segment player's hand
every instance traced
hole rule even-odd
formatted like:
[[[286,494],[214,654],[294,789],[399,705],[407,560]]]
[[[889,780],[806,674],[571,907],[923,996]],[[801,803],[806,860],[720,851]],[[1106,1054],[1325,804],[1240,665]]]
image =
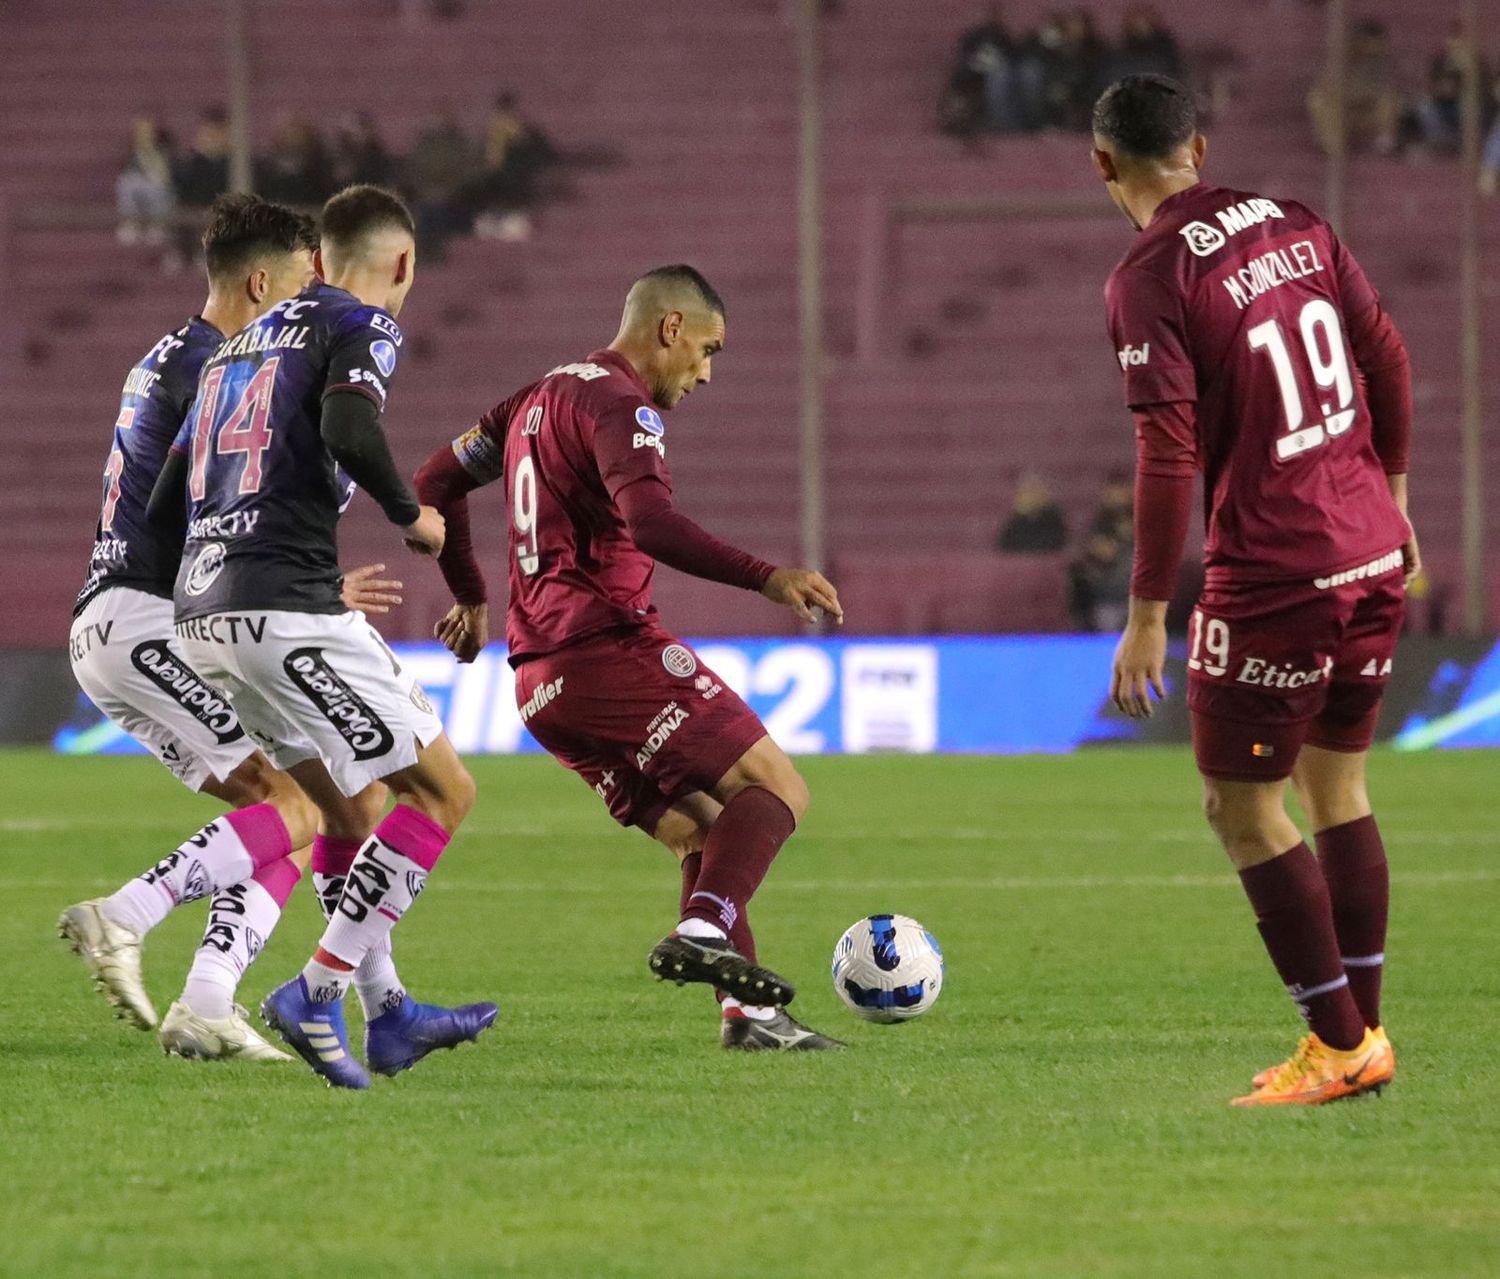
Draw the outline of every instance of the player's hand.
[[[812,623],[816,621],[815,608],[822,610],[824,614],[835,619],[841,625],[844,619],[836,588],[818,571],[798,568],[777,568],[762,587],[761,593],[772,601],[790,608],[805,621]]]
[[[1402,550],[1404,561],[1404,582],[1408,587],[1422,571],[1422,563],[1420,549],[1414,527],[1408,518],[1409,539],[1403,544]]]
[[[1167,637],[1164,619],[1133,619],[1128,622],[1117,646],[1113,661],[1110,696],[1116,707],[1132,718],[1149,717],[1155,712],[1149,692],[1154,690],[1157,700],[1164,697],[1163,671],[1166,655]]]
[[[472,663],[488,642],[488,616],[486,604],[469,605],[455,604],[444,617],[435,624],[434,635],[455,657],[461,663]]]
[[[418,519],[403,529],[403,539],[407,548],[418,554],[435,557],[441,553],[445,539],[445,519],[435,507],[422,505]]]
[[[342,590],[343,603],[347,609],[372,614],[383,614],[403,602],[400,593],[404,583],[398,580],[381,579],[376,576],[385,571],[385,564],[373,564],[352,569],[345,573]]]

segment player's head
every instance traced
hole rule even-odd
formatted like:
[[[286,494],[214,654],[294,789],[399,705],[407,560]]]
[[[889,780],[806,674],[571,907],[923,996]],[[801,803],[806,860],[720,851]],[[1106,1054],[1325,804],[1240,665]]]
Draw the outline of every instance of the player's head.
[[[313,274],[313,255],[318,243],[312,219],[287,207],[249,194],[228,194],[216,199],[211,209],[210,220],[201,240],[211,296],[219,306],[229,309],[242,326],[273,305],[295,295],[309,283]]]
[[[1183,179],[1195,180],[1207,145],[1198,129],[1196,106],[1191,91],[1177,81],[1159,74],[1139,74],[1122,78],[1107,88],[1095,104],[1092,117],[1094,166],[1108,186],[1115,203],[1138,228],[1142,225],[1132,208],[1134,190],[1159,187],[1165,182],[1181,185]]]
[[[719,294],[695,268],[680,263],[650,270],[635,281],[628,294],[615,348],[624,351],[640,370],[649,387],[653,401],[663,410],[673,409],[696,386],[710,381],[712,357],[723,347],[725,335],[725,306]]]
[[[393,192],[375,185],[357,184],[345,188],[326,201],[321,217],[321,245],[317,263],[319,274],[330,283],[347,288],[369,304],[381,306],[393,316],[398,314],[414,279],[416,250],[414,221],[404,202]]]

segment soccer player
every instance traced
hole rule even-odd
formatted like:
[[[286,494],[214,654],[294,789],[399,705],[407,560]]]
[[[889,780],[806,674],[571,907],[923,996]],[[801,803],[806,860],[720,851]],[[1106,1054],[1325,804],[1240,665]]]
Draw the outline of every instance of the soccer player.
[[[596,791],[620,824],[637,826],[676,853],[683,873],[679,925],[650,952],[649,965],[663,979],[711,983],[722,992],[721,1039],[726,1047],[751,1050],[823,1049],[841,1046],[795,1021],[781,1007],[794,995],[791,985],[758,964],[747,912],[749,900],[808,806],[806,784],[751,710],[691,650],[662,629],[649,595],[655,563],[765,595],[811,621],[817,609],[843,620],[836,591],[817,571],[774,566],[719,542],[673,508],[663,415],[710,378],[712,359],[725,343],[725,304],[696,269],[678,264],[649,271],[631,286],[619,332],[610,346],[556,369],[487,412],[473,428],[429,459],[417,476],[418,495],[444,513],[450,535],[438,561],[457,602],[434,632],[461,661],[472,661],[489,636],[485,586],[471,543],[466,494],[502,478],[510,517],[508,643],[521,717],[541,744]]]
[[[1406,514],[1411,375],[1404,343],[1358,264],[1322,219],[1297,203],[1214,186],[1199,180],[1205,149],[1189,91],[1164,76],[1125,77],[1102,94],[1093,113],[1094,163],[1116,204],[1140,234],[1106,285],[1108,321],[1136,430],[1135,558],[1129,616],[1113,662],[1112,697],[1127,715],[1145,716],[1162,692],[1166,616],[1188,527],[1194,469],[1204,474],[1206,584],[1189,626],[1188,701],[1207,817],[1239,874],[1273,963],[1310,1028],[1289,1060],[1260,1074],[1237,1105],[1316,1104],[1384,1087],[1396,1066],[1378,1006],[1388,903],[1388,866],[1366,789],[1365,765],[1403,617],[1405,581],[1419,568],[1418,546]],[[1289,777],[1315,832],[1316,858],[1283,806]]]
[[[355,185],[337,194],[324,206],[317,280],[220,345],[203,367],[194,403],[151,495],[149,518],[171,523],[188,492],[188,534],[174,589],[176,638],[191,667],[226,693],[247,730],[313,803],[291,802],[281,794],[206,827],[179,850],[212,881],[246,861],[258,868],[312,838],[319,811],[325,821],[380,782],[398,802],[353,856],[327,930],[303,973],[272,992],[261,1005],[265,1020],[332,1086],[366,1088],[370,1077],[350,1051],[341,1001],[360,963],[383,948],[473,802],[474,788],[424,694],[363,617],[341,599],[335,528],[344,500],[339,468],[374,499],[415,551],[435,554],[444,542],[442,517],[416,503],[396,470],[379,420],[403,340],[395,319],[413,281],[415,252],[411,216],[397,197],[379,188]],[[395,1074],[437,1047],[477,1037],[497,1015],[493,1003],[432,1009],[403,995],[396,1006],[367,1024],[367,1059],[372,1069]]]
[[[183,543],[146,521],[146,502],[195,391],[200,368],[228,335],[308,284],[317,238],[310,218],[253,196],[235,195],[216,200],[202,242],[210,292],[200,314],[154,344],[126,377],[104,477],[104,492],[88,574],[76,605],[69,650],[77,682],[102,712],[154,753],[180,781],[242,810],[279,795],[294,803],[299,793],[245,734],[226,698],[190,669],[173,637],[171,594]],[[259,1061],[291,1060],[252,1030],[233,998],[239,981],[276,925],[288,895],[308,862],[306,849],[225,882],[211,901],[209,923],[181,995],[160,1023],[159,1039],[167,1051],[195,1058],[237,1057]],[[141,939],[173,909],[210,891],[207,882],[176,854],[105,899],[79,903],[66,909],[58,925],[121,1015],[142,1029],[157,1029],[159,1018],[140,978]],[[343,586],[350,607],[382,612],[401,584],[376,580],[381,565],[351,571]],[[330,816],[329,839],[362,837],[377,819],[384,797],[373,792],[360,808],[350,803]],[[374,974],[385,997],[394,971]]]

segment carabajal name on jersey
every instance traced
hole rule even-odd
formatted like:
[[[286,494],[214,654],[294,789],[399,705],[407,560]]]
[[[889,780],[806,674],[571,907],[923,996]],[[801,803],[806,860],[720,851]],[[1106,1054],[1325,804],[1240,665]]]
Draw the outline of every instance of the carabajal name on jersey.
[[[333,391],[353,391],[384,407],[398,358],[402,335],[393,318],[344,291],[318,281],[224,343],[205,368],[180,445],[189,455],[189,535],[175,589],[178,621],[230,610],[261,609],[324,613],[343,612],[336,540],[337,521],[353,490],[324,445],[320,432],[322,399]]]

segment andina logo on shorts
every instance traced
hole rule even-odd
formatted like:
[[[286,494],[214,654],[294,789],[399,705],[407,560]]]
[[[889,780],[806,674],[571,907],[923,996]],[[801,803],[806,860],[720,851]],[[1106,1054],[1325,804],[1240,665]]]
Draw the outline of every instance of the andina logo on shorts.
[[[214,734],[219,744],[227,744],[242,738],[244,734],[232,708],[225,697],[205,683],[161,642],[149,640],[139,644],[131,651],[130,660],[136,668]]]
[[[674,701],[668,704],[648,725],[648,736],[636,755],[636,764],[638,768],[644,768],[680,725],[690,717],[690,713]]]
[[[382,720],[328,664],[321,649],[309,647],[292,650],[283,661],[283,669],[351,747],[356,760],[376,758],[388,752],[394,744],[393,736]]]

